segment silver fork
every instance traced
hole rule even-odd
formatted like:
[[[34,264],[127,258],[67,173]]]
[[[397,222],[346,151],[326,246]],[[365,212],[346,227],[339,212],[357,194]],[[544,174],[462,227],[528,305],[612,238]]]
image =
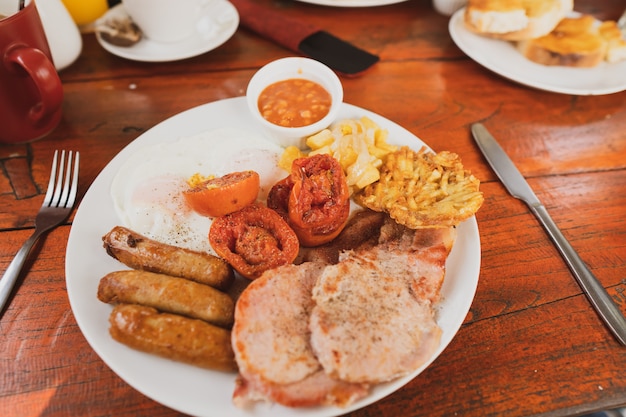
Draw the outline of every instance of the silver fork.
[[[76,152],[72,171],[72,160],[73,152],[69,150],[66,164],[66,151],[62,150],[59,161],[57,149],[54,155],[48,187],[43,203],[35,219],[35,231],[17,253],[0,280],[0,314],[1,314],[26,260],[32,248],[41,235],[62,223],[69,215],[74,205],[77,192],[79,165],[79,153]]]

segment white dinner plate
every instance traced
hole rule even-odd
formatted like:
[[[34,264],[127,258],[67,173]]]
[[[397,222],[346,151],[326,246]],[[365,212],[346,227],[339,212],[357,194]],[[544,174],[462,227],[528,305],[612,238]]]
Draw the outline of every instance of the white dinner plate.
[[[593,68],[574,68],[559,66],[549,66],[538,64],[527,59],[517,50],[512,42],[493,39],[473,33],[465,27],[463,15],[465,7],[454,14],[449,23],[449,31],[453,40],[458,47],[473,60],[490,70],[506,78],[524,85],[551,92],[576,95],[600,95],[616,93],[626,89],[626,61],[611,64],[603,62]]]
[[[163,62],[181,60],[202,54],[217,48],[233,36],[239,24],[239,16],[235,7],[229,2],[225,0],[212,0],[207,7],[203,9],[206,13],[198,21],[193,35],[183,40],[171,43],[154,41],[144,37],[138,43],[127,47],[117,46],[105,41],[96,30],[96,37],[101,46],[110,53],[131,60],[149,62]],[[121,19],[128,16],[122,4],[118,4],[107,12],[99,21],[116,18]]]
[[[368,405],[394,392],[414,378],[439,356],[457,332],[468,313],[477,287],[481,255],[479,234],[475,216],[459,225],[457,240],[448,259],[441,301],[437,308],[437,321],[443,332],[440,346],[424,365],[406,377],[376,387],[368,397],[347,408],[321,407],[302,409],[290,409],[277,405],[259,404],[252,410],[237,409],[231,402],[235,381],[235,374],[215,372],[172,361],[131,349],[110,338],[108,320],[112,307],[97,300],[97,289],[100,279],[109,272],[126,268],[107,254],[102,245],[102,236],[119,223],[109,191],[114,177],[124,162],[139,149],[147,145],[176,140],[219,128],[232,127],[258,132],[258,128],[248,111],[245,96],[213,102],[199,106],[167,119],[144,133],[116,155],[97,177],[85,195],[75,215],[68,242],[66,257],[66,283],[70,304],[78,325],[91,347],[112,370],[135,389],[154,400],[180,412],[196,416],[219,417],[272,416],[304,416],[327,417],[336,416]],[[423,142],[402,127],[376,114],[349,104],[343,104],[339,119],[352,119],[367,116],[389,132],[389,142],[419,149]]]
[[[299,1],[307,3],[326,6],[341,7],[369,7],[380,6],[399,3],[407,1],[408,0],[299,0]]]

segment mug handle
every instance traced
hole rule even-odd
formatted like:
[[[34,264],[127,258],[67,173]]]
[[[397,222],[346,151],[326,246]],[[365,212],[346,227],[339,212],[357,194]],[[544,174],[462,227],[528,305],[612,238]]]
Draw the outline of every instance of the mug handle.
[[[23,47],[19,48],[15,48],[6,55],[5,62],[12,64],[16,64],[24,69],[33,81],[41,99],[41,101],[32,106],[29,112],[29,117],[33,122],[37,122],[50,115],[55,113],[60,108],[63,98],[63,91],[61,81],[51,60],[40,50],[29,47]]]

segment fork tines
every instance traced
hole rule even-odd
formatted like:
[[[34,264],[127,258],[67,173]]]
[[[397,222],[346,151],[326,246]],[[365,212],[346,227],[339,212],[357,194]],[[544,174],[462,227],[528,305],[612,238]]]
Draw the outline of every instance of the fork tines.
[[[68,151],[68,157],[66,162],[66,150],[61,150],[60,161],[58,155],[59,151],[55,150],[48,187],[44,200],[43,205],[49,207],[72,207],[75,201],[77,190],[79,166],[79,152]],[[71,163],[74,155],[74,164]]]

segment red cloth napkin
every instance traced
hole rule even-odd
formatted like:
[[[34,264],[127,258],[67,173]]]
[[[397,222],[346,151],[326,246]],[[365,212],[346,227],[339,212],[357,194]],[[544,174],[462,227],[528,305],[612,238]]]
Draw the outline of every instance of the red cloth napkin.
[[[294,51],[301,53],[299,46],[301,42],[309,36],[321,30],[320,28],[297,19],[281,15],[275,11],[260,5],[251,0],[229,0],[237,9],[240,16],[240,21],[242,25],[265,37],[270,39]]]

